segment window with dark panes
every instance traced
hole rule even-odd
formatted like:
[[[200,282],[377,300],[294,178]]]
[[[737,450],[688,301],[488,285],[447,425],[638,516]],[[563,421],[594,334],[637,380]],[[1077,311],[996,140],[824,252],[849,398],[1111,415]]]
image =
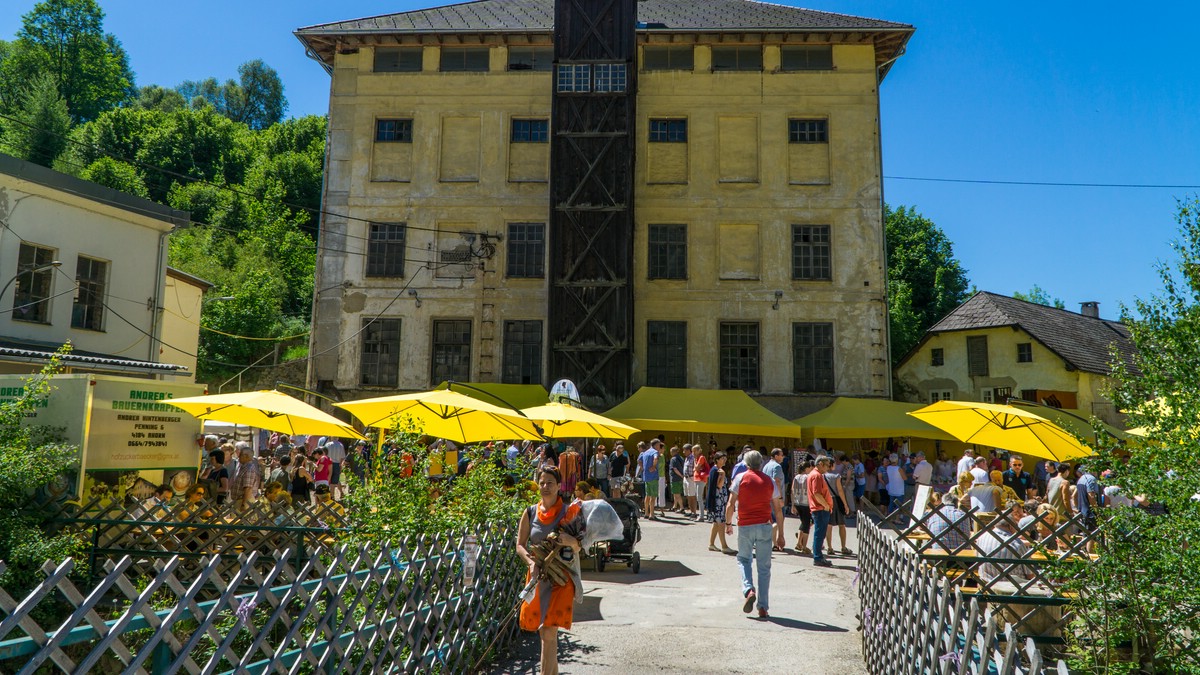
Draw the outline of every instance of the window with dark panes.
[[[490,49],[486,47],[441,47],[440,71],[445,72],[485,72],[489,70]]]
[[[585,93],[591,91],[591,68],[589,64],[561,64],[557,67],[556,88],[559,93]]]
[[[412,119],[376,119],[376,131],[375,138],[376,142],[412,143]]]
[[[515,143],[544,143],[548,142],[549,120],[543,119],[512,119],[511,141]]]
[[[712,71],[761,71],[763,66],[762,46],[713,46],[712,51]]]
[[[98,331],[103,330],[106,289],[109,263],[80,255],[77,259],[76,278],[77,291],[72,310],[72,327]]]
[[[687,279],[687,226],[683,224],[650,224],[648,231],[648,279]]]
[[[649,124],[649,142],[687,143],[687,119],[650,119]]]
[[[406,230],[406,223],[369,223],[369,229],[366,277],[403,277],[404,269]]]
[[[828,143],[828,122],[824,119],[788,119],[788,127],[789,143]]]
[[[676,70],[692,71],[694,67],[694,48],[690,45],[671,46],[644,46],[643,51],[643,69],[647,71]]]
[[[943,348],[931,348],[931,366],[940,366],[944,365],[944,352]]]
[[[989,376],[988,351],[987,336],[968,336],[966,340],[968,363],[968,376]]]
[[[793,224],[792,251],[792,278],[798,280],[831,280],[831,244],[830,225],[803,225]]]
[[[366,386],[380,386],[395,387],[398,383],[400,346],[400,335],[401,319],[363,319],[363,327],[361,335],[360,384]]]
[[[49,308],[53,276],[56,272],[54,268],[49,266],[54,259],[56,250],[23,242],[19,246],[17,269],[17,275],[13,281],[14,287],[14,297],[11,316],[13,320],[40,323],[49,323]]]
[[[687,321],[648,321],[647,360],[646,386],[676,388],[687,388]]]
[[[781,71],[829,70],[833,68],[832,45],[786,45],[781,47]]]
[[[537,320],[504,321],[504,357],[502,375],[502,382],[512,384],[542,384],[542,322]]]
[[[626,91],[627,81],[626,65],[622,63],[598,63],[593,66],[594,76],[593,91],[618,93]]]
[[[1031,343],[1017,343],[1017,363],[1027,363],[1032,362],[1032,348]]]
[[[1027,401],[1034,402],[1038,402],[1037,389],[1024,389],[1020,391],[1020,396],[1022,400]]]
[[[832,323],[793,323],[793,347],[794,391],[805,393],[832,393],[834,389],[834,348]]]
[[[534,46],[532,47],[508,47],[508,70],[513,71],[551,71],[553,67],[553,46]]]
[[[994,402],[1000,404],[1007,403],[1010,398],[1012,398],[1012,387],[998,387],[993,389]]]
[[[401,47],[397,48],[375,47],[374,56],[373,72],[421,72],[423,65],[423,49],[419,47]]]
[[[755,323],[731,322],[721,322],[719,333],[719,371],[720,389],[739,389],[749,391],[756,391],[760,389],[759,369],[759,325]]]
[[[470,382],[471,368],[471,346],[472,320],[434,320],[433,325],[433,344],[431,366],[431,382],[435,385],[444,381]]]
[[[506,276],[512,278],[542,278],[544,274],[545,248],[545,223],[509,223],[508,228],[506,262]]]

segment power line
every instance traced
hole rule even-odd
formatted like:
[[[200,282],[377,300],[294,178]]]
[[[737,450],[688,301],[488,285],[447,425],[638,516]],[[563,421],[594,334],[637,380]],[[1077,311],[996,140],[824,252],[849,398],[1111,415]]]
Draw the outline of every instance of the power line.
[[[1006,185],[1056,187],[1116,188],[1135,189],[1200,189],[1200,185],[1139,184],[1041,181],[995,180],[985,179],[964,179],[931,177],[889,176],[883,178],[890,180],[898,180],[932,182],[995,185]]]

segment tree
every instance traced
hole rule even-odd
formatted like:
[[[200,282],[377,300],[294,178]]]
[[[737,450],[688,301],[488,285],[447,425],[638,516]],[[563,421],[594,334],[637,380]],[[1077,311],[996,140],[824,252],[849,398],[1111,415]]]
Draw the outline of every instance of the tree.
[[[70,120],[68,106],[60,95],[53,79],[47,75],[38,75],[31,81],[22,96],[19,109],[13,113],[14,120],[6,121],[2,145],[7,153],[50,168],[67,144],[67,135],[70,130]]]
[[[1012,296],[1013,298],[1046,306],[1051,306],[1060,309],[1065,309],[1065,304],[1060,298],[1051,298],[1047,292],[1035,283],[1028,293],[1014,292]]]
[[[892,363],[896,363],[918,343],[926,330],[966,299],[969,283],[964,269],[954,256],[952,243],[935,224],[910,207],[902,206],[894,210],[885,205],[885,230],[887,245],[888,296]]]
[[[43,0],[22,18],[22,27],[0,66],[0,98],[11,103],[17,97],[14,90],[40,73],[52,77],[75,122],[91,120],[101,113],[129,100],[134,92],[134,76],[129,67],[127,55],[116,38],[103,32],[103,12],[94,0]]]
[[[148,199],[149,194],[142,176],[135,167],[130,164],[108,157],[104,157],[92,163],[81,173],[81,177],[116,190]]]
[[[1135,303],[1139,319],[1121,310],[1136,350],[1132,368],[1114,354],[1117,385],[1112,393],[1117,409],[1129,411],[1128,424],[1147,428],[1144,440],[1132,439],[1126,447],[1101,446],[1091,468],[1095,474],[1112,469],[1104,484],[1119,486],[1121,493],[1143,500],[1147,508],[1121,507],[1101,510],[1104,533],[1098,544],[1099,560],[1080,567],[1078,618],[1072,628],[1073,650],[1079,657],[1081,671],[1115,673],[1200,673],[1200,547],[1195,544],[1200,527],[1200,435],[1200,370],[1195,367],[1200,361],[1200,199],[1180,204],[1177,216],[1182,237],[1173,246],[1179,258],[1174,265],[1160,264],[1161,294]]]
[[[162,87],[158,85],[150,85],[139,88],[136,100],[132,103],[133,107],[145,110],[155,110],[169,113],[187,108],[187,101],[178,91]]]
[[[242,123],[255,130],[263,130],[281,121],[287,106],[282,83],[276,71],[257,58],[238,67],[239,81],[228,80],[222,85],[213,77],[198,81],[185,81],[177,87],[178,93],[191,104],[193,108],[199,109],[207,105],[231,120]]]

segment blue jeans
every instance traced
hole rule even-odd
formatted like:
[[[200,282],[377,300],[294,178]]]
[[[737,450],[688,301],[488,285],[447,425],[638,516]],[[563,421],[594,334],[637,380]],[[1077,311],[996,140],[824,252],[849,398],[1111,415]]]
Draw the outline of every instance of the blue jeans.
[[[831,512],[827,510],[813,510],[812,514],[814,533],[813,543],[812,548],[814,561],[824,560],[822,549],[825,541],[830,519]]]
[[[597,488],[607,497],[611,496],[610,489],[610,483],[609,479],[594,479],[594,483]]]
[[[773,542],[772,525],[768,523],[744,526],[738,527],[738,552],[736,558],[741,572],[743,596],[754,588],[751,566],[752,554],[756,559],[758,576],[757,607],[764,610],[769,609],[768,599],[771,570],[771,559]]]

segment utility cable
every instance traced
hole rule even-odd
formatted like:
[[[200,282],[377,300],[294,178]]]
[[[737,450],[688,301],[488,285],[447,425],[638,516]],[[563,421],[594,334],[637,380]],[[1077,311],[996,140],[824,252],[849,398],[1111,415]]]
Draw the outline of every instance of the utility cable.
[[[966,179],[931,177],[889,176],[884,175],[884,179],[893,180],[973,184],[1057,187],[1117,188],[1124,189],[1200,189],[1200,185],[1141,184],[1117,183],[1067,182],[1043,181],[995,180],[983,179]]]

